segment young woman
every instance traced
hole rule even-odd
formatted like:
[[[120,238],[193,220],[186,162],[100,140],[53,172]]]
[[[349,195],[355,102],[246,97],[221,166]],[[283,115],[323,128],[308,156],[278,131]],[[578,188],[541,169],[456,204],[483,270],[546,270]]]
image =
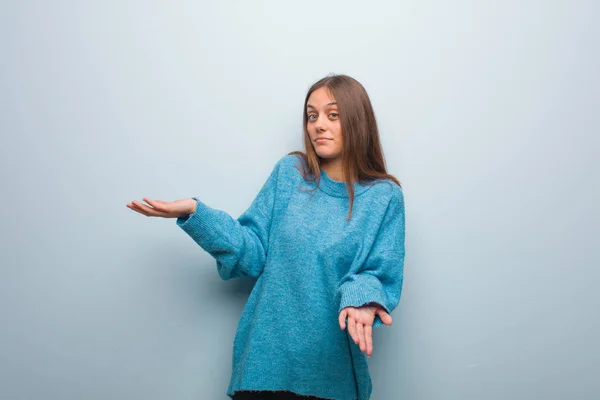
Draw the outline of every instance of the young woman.
[[[144,215],[171,218],[199,245],[216,259],[218,273],[223,280],[244,276],[257,278],[238,325],[233,345],[232,374],[226,395],[236,400],[259,399],[304,399],[367,400],[371,395],[372,385],[366,358],[373,353],[372,329],[383,324],[392,325],[391,313],[399,303],[403,279],[405,220],[403,191],[397,179],[387,173],[372,105],[364,88],[357,80],[345,75],[332,75],[319,80],[308,90],[303,109],[304,152],[292,152],[281,158],[249,208],[236,220],[223,211],[208,206],[196,197],[169,202],[144,198],[145,204],[134,200],[126,206]]]

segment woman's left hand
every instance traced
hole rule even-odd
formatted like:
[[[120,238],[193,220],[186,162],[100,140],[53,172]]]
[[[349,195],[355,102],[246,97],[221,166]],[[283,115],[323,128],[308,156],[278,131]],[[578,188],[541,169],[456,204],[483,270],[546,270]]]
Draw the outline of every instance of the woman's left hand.
[[[360,307],[354,307],[350,306],[345,308],[340,312],[338,320],[342,331],[346,328],[345,318],[348,317],[348,331],[355,343],[359,345],[361,351],[366,353],[369,358],[372,354],[373,350],[372,337],[372,325],[377,314],[385,325],[392,325],[392,317],[387,313],[383,307],[376,303],[370,303]]]

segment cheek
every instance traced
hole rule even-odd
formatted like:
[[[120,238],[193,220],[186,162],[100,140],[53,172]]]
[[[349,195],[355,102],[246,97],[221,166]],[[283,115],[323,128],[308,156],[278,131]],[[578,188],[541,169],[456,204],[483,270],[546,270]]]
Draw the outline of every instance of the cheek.
[[[341,124],[338,122],[335,129],[336,138],[340,141],[343,139],[342,128],[341,129]]]

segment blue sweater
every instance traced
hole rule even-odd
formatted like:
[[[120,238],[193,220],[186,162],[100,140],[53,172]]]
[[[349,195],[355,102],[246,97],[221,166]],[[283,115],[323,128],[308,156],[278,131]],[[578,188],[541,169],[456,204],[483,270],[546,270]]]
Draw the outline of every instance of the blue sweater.
[[[286,155],[277,162],[268,179],[249,208],[236,220],[223,211],[212,208],[197,199],[196,212],[175,221],[194,241],[216,259],[218,273],[223,280],[239,277],[253,277],[257,279],[241,316],[233,344],[232,374],[227,394],[230,398],[239,390],[288,390],[298,394],[338,400],[368,400],[372,387],[366,356],[352,340],[348,332],[339,328],[338,314],[346,306],[358,307],[371,302],[379,303],[390,313],[399,303],[403,278],[405,219],[403,191],[390,180],[380,180],[371,185],[355,183],[355,197],[351,221],[347,221],[349,202],[345,183],[333,180],[322,169],[320,186],[314,193],[305,190],[315,188],[316,182],[305,181],[297,168],[302,161],[296,155]],[[382,322],[377,315],[373,327],[381,326]]]

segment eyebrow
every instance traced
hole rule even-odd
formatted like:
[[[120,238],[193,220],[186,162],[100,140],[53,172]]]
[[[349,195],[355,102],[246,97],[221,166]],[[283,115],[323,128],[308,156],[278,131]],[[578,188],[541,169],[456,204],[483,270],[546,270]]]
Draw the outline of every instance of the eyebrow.
[[[324,106],[326,107],[330,105],[337,105],[337,103],[335,102],[331,102],[327,104]],[[316,107],[312,106],[314,105],[308,104],[307,103],[307,108],[312,108],[316,109]]]

